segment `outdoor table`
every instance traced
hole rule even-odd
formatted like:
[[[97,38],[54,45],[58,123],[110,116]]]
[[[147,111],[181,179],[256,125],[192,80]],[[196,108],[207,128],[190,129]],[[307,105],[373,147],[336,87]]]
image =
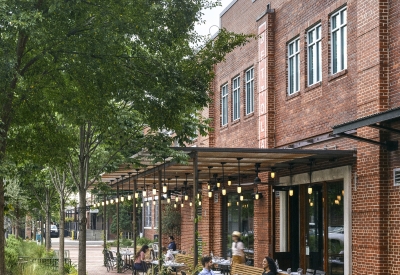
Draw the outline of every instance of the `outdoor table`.
[[[175,268],[178,267],[182,267],[186,265],[183,263],[179,263],[172,261],[165,261],[163,265],[167,267],[171,267]],[[159,261],[157,260],[155,260],[150,263],[153,265],[159,265]]]
[[[213,261],[214,264],[218,265],[218,267],[222,274],[229,274],[229,272],[231,264],[231,260],[227,260],[223,259],[214,258]]]
[[[124,270],[125,271],[129,269],[132,269],[131,262],[131,257],[133,254],[134,253],[128,250],[120,250],[120,255],[125,257],[123,261],[124,263],[122,267]],[[112,251],[116,254],[118,252],[116,251]]]

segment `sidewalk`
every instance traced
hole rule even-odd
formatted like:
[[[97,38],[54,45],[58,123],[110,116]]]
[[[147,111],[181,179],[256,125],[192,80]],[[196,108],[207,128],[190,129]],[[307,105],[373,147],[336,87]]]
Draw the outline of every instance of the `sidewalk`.
[[[86,249],[86,269],[88,275],[98,275],[117,274],[116,269],[107,272],[106,268],[103,264],[103,256],[102,252],[103,250],[102,241],[93,241],[87,242]],[[72,263],[77,266],[78,264],[79,245],[77,240],[72,240],[68,238],[65,238],[65,250],[69,250]],[[53,237],[52,242],[52,249],[58,249],[59,245],[59,240]],[[125,274],[131,274],[131,271],[126,271]]]

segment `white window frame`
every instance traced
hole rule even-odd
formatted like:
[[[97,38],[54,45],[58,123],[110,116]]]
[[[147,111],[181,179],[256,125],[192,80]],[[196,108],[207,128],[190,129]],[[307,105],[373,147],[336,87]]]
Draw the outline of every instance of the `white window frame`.
[[[252,67],[245,72],[245,76],[246,100],[246,115],[250,114],[254,112],[254,68]]]
[[[331,73],[332,75],[344,70],[347,69],[347,7],[345,7],[336,12],[337,13],[332,14],[330,23],[331,27],[331,35],[330,33],[331,41]]]
[[[292,95],[300,90],[300,39],[296,38],[288,44],[287,48],[288,54],[288,95]]]
[[[151,214],[152,206],[152,201],[150,200],[146,200],[148,201],[145,201],[143,206],[144,212],[144,228],[152,228],[152,212]]]
[[[232,81],[232,120],[235,121],[239,119],[240,119],[240,76],[236,76]]]
[[[321,24],[318,24],[307,32],[307,76],[308,86],[315,84],[322,81],[322,67],[321,34]]]
[[[221,91],[221,126],[224,126],[228,124],[228,84],[226,84],[222,86]]]

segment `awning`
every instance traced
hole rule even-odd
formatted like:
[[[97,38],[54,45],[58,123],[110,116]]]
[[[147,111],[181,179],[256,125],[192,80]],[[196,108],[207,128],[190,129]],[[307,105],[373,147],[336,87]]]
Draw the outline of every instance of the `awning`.
[[[342,136],[360,141],[366,142],[374,144],[379,145],[385,148],[389,151],[393,151],[398,149],[398,141],[388,141],[380,142],[356,136],[346,133],[346,132],[357,129],[363,127],[370,127],[399,134],[400,130],[389,127],[381,124],[382,123],[397,120],[400,118],[400,107],[381,112],[338,125],[332,127],[333,129],[333,134]]]
[[[274,169],[278,169],[288,168],[290,163],[297,167],[300,164],[307,165],[311,159],[318,161],[325,160],[331,160],[346,157],[353,156],[354,151],[346,150],[315,150],[293,149],[269,149],[247,148],[221,148],[199,147],[178,147],[174,150],[179,150],[188,154],[189,158],[186,164],[177,163],[169,159],[166,160],[165,169],[165,179],[171,179],[170,184],[175,186],[175,176],[178,176],[178,187],[182,187],[187,175],[189,184],[192,182],[194,169],[194,156],[197,156],[198,182],[206,182],[216,173],[220,179],[222,176],[222,163],[224,163],[224,177],[238,177],[238,158],[240,158],[240,173],[241,177],[249,176],[244,182],[248,181],[252,182],[255,176],[255,164],[259,162],[260,166],[259,171],[264,172]],[[116,172],[104,174],[101,179],[105,182],[115,181],[116,178],[121,179],[121,175],[126,175],[123,184],[125,191],[128,186],[127,172],[131,172],[131,179],[137,179],[138,187],[142,187],[145,179],[147,185],[152,184],[154,178],[158,179],[157,173],[161,172],[164,179],[164,163],[152,163],[146,153],[143,152],[134,156],[141,164],[147,167],[140,169],[138,175],[136,170],[127,166],[123,166]],[[120,180],[119,185],[121,186],[122,182]]]

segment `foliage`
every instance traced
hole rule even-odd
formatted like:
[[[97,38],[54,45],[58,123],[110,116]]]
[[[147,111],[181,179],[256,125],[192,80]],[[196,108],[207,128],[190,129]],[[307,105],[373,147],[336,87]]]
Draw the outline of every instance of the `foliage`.
[[[133,243],[132,240],[124,238],[121,238],[120,241],[120,246],[128,247],[132,246]],[[107,242],[112,246],[117,246],[117,240],[115,240],[111,242]]]
[[[141,237],[137,238],[136,242],[137,246],[149,245],[149,244],[153,242],[153,241],[145,237],[143,237],[139,238]]]
[[[162,230],[164,234],[169,235],[180,235],[181,231],[180,232],[181,224],[181,216],[180,212],[175,209],[174,208],[172,204],[167,204],[163,210],[162,217],[163,217],[162,222]]]
[[[122,203],[119,203],[119,226],[120,232],[126,231],[131,233],[132,229],[132,223],[131,214],[133,206],[132,205],[132,200],[130,201],[126,200]],[[116,204],[114,204],[108,207],[108,216],[112,214],[112,220],[111,224],[110,229],[113,234],[117,233],[117,221],[116,208]]]

